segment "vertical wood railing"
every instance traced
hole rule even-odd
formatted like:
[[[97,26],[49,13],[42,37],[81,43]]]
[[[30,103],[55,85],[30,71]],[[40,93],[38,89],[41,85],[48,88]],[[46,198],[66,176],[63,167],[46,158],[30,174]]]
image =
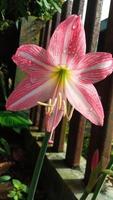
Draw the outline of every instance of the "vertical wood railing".
[[[71,14],[79,14],[84,17],[84,21],[86,34],[87,52],[93,51],[93,52],[97,50],[100,31],[101,15],[103,0],[96,0],[92,2],[92,0],[87,0],[87,2],[84,0],[68,0],[63,6],[61,14],[57,13],[49,23],[48,21],[46,25],[40,33],[40,40],[39,45],[45,48],[47,48],[50,38],[54,30],[59,23]],[[91,134],[90,140],[88,156],[86,167],[85,176],[85,182],[87,183],[90,173],[91,163],[91,159],[95,149],[99,148],[101,158],[103,159],[103,167],[105,167],[108,162],[111,148],[111,143],[113,132],[113,117],[112,119],[113,113],[113,77],[112,75],[105,80],[100,82],[100,83],[95,85],[101,97],[105,113],[105,122],[103,127],[97,127],[92,125],[90,136]],[[66,156],[66,161],[68,165],[72,167],[80,165],[80,159],[82,150],[86,120],[83,116],[82,116],[75,110],[73,116],[69,124],[69,130],[67,143]],[[55,133],[53,149],[54,151],[59,152],[64,150],[65,135],[66,119],[65,119],[60,122],[58,127],[56,128]],[[105,40],[105,44],[102,50],[113,53],[113,29],[110,27],[113,27],[113,0],[111,0],[111,4],[106,36]],[[39,122],[38,126],[40,131],[43,130],[43,124],[44,110],[45,109],[41,108],[40,115],[38,122]],[[85,17],[84,15],[85,6],[86,6],[86,10]],[[37,111],[35,109],[35,116]],[[36,123],[38,121],[35,119]],[[32,117],[33,119],[33,112]]]

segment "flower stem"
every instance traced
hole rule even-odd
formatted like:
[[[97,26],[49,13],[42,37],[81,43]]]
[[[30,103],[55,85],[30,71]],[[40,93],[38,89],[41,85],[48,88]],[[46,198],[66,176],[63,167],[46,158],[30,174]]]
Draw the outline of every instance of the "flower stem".
[[[39,179],[39,178],[41,171],[44,160],[45,155],[47,148],[48,142],[50,137],[50,133],[46,133],[44,138],[43,141],[42,146],[39,153],[36,163],[33,175],[31,182],[30,188],[29,189],[28,196],[27,200],[34,200],[35,193]]]
[[[107,174],[102,174],[99,179],[96,185],[96,186],[93,196],[91,200],[96,200],[98,196],[98,195],[100,192],[102,188],[104,183],[107,176]],[[113,155],[112,155],[109,163],[107,169],[112,169],[113,163]]]
[[[97,183],[96,188],[94,192],[93,197],[92,196],[91,200],[96,200],[98,195],[100,192],[105,181],[106,175],[102,175],[99,179]]]
[[[81,200],[85,200],[89,194],[86,190],[85,190],[83,194],[80,199]]]

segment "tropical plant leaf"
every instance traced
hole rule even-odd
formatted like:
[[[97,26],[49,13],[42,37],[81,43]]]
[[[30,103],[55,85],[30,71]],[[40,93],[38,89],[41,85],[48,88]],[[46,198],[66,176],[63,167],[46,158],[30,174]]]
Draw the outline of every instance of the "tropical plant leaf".
[[[20,128],[18,127],[16,128],[12,128],[14,131],[15,132],[18,134],[20,134],[22,129],[21,130],[21,126]]]
[[[52,2],[51,0],[52,4],[56,10],[57,11],[60,13],[61,13],[61,6],[57,5],[59,4],[53,1]]]
[[[18,189],[22,188],[21,187],[21,183],[22,184],[19,180],[15,179],[13,179],[12,182],[14,187]]]
[[[48,0],[43,0],[43,2],[46,8],[49,9],[50,9],[50,6],[48,2],[46,1]]]
[[[31,125],[32,125],[32,123],[30,119],[27,119],[22,116],[21,116],[19,112],[4,111],[1,111],[0,114],[0,122],[1,126],[9,127],[11,128],[16,127],[14,128],[21,127],[27,127]]]
[[[43,6],[42,2],[41,2],[37,0],[36,1],[37,5],[38,4],[42,7]]]
[[[5,152],[5,154],[10,155],[11,154],[11,150],[9,145],[7,141],[3,138],[0,138],[0,143],[3,147],[3,149]]]
[[[0,155],[6,155],[6,151],[2,148],[0,146]]]
[[[11,178],[11,176],[7,175],[3,175],[5,176],[0,176],[0,183],[6,182],[10,180]]]

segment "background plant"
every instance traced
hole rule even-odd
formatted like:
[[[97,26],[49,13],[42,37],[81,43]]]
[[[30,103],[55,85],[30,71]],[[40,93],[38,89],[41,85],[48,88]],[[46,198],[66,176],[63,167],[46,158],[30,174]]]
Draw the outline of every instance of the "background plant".
[[[0,155],[5,156],[10,156],[11,155],[11,151],[10,146],[7,141],[8,140],[3,139],[5,138],[0,138]]]
[[[28,193],[28,189],[27,185],[24,184],[20,181],[16,179],[12,179],[13,189],[9,192],[8,197],[14,200],[22,200],[20,199],[25,200],[26,198],[26,194]]]
[[[39,17],[44,20],[47,20],[51,18],[54,13],[58,11],[59,12],[61,11],[61,7],[64,1],[62,0],[28,0],[1,0],[0,3],[0,20],[4,20],[7,19],[16,21],[17,20],[21,17],[25,17],[26,19],[29,15],[33,15]]]

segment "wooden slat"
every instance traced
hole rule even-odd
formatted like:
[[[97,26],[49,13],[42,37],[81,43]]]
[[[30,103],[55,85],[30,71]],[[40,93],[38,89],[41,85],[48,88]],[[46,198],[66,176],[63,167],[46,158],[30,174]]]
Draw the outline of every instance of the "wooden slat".
[[[77,14],[83,16],[83,14],[85,3],[86,0],[74,0],[73,5],[72,13],[75,14]]]
[[[73,167],[79,166],[80,162],[81,153],[82,149],[83,141],[84,134],[83,134],[85,126],[85,122],[84,117],[80,117],[82,116],[76,111],[74,111],[73,116],[70,122],[70,125],[68,137],[67,149],[66,156],[66,164],[67,162],[68,166]]]
[[[32,108],[31,107],[30,114],[30,118],[33,124],[33,126],[37,126],[38,128],[39,122],[40,111],[39,108],[41,107],[37,106]]]
[[[72,0],[68,0],[63,4],[61,16],[61,21],[65,20],[72,12],[73,1]]]
[[[64,150],[65,139],[66,127],[67,119],[65,118],[63,118],[58,126],[55,131],[54,140],[53,149],[51,149],[55,152],[63,152]]]
[[[51,20],[46,23],[45,32],[44,42],[44,46],[46,49],[48,45],[50,40],[51,34],[52,24],[52,20]]]
[[[87,9],[86,15],[85,26],[86,36],[87,52],[91,51],[95,51],[97,50],[98,38],[99,38],[100,24],[101,12],[102,8],[103,0],[95,0],[92,4],[92,0],[88,0]]]
[[[57,27],[61,20],[61,13],[58,13],[58,12],[53,16],[52,20],[52,24],[51,35],[52,35],[56,27]]]
[[[102,159],[103,167],[104,169],[108,163],[110,155],[111,147],[111,143],[113,135],[113,127],[112,122],[113,124],[113,117],[112,119],[113,113],[113,75],[111,75],[111,76],[97,84],[98,92],[99,90],[99,95],[101,96],[101,100],[104,108],[105,115],[104,126],[102,127],[97,127],[93,125],[92,127],[90,143],[88,157],[85,175],[85,181],[87,184],[90,175],[91,165],[91,159],[93,154],[96,148],[97,149],[98,147],[100,154],[100,158]],[[107,30],[105,46],[103,47],[103,51],[105,51],[113,53],[113,31],[111,27],[113,26],[113,12],[112,14],[113,6],[113,0],[111,2],[111,4],[110,15],[108,23],[108,30]]]

